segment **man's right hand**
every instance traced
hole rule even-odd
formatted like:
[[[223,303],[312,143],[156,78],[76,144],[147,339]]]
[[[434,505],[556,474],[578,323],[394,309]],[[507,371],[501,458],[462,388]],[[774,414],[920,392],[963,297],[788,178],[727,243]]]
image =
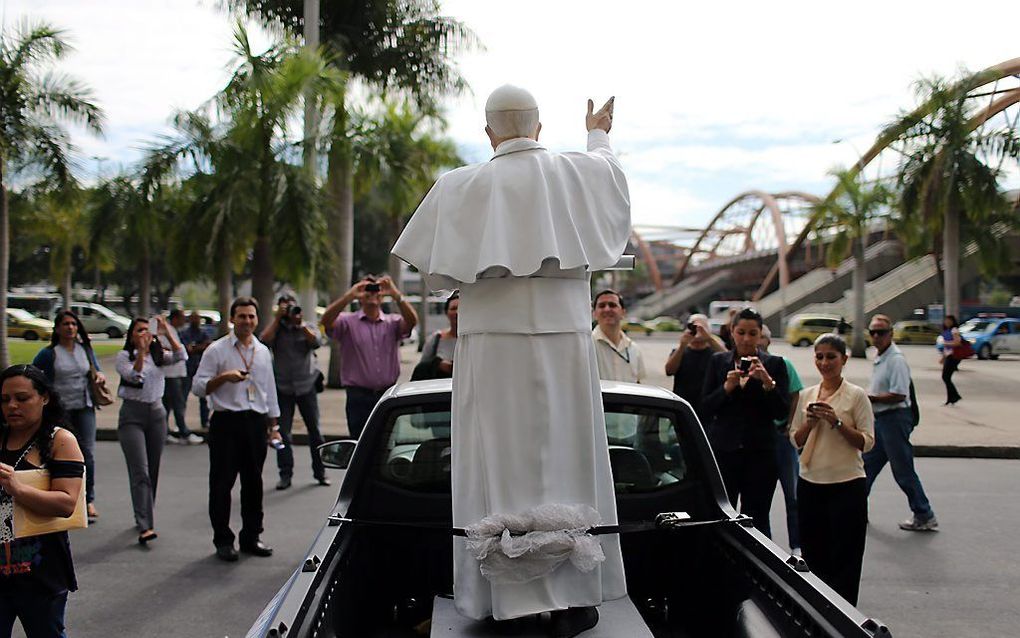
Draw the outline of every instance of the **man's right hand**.
[[[224,382],[235,383],[241,382],[247,378],[247,374],[245,371],[238,369],[234,369],[223,373],[221,376]]]
[[[601,129],[607,133],[611,130],[612,126],[615,97],[611,97],[599,111],[593,113],[594,103],[590,98],[587,105],[586,127],[589,132],[595,129]]]

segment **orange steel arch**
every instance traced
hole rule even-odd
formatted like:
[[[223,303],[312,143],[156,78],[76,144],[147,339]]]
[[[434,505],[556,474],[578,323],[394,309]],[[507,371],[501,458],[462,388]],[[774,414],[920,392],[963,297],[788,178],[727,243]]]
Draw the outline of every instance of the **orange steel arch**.
[[[934,111],[937,106],[932,102],[927,102],[882,131],[872,146],[864,153],[850,170],[851,177],[855,177],[916,122]],[[1003,62],[971,75],[957,83],[956,90],[968,93],[977,88],[1020,73],[1020,57]],[[970,131],[976,129],[992,117],[1009,107],[1020,102],[1020,89],[1013,89],[1005,92],[971,120],[968,125]],[[817,219],[813,215],[790,247],[791,252],[798,251],[817,223]],[[777,264],[770,269],[755,297],[756,299],[772,284],[779,269]],[[838,184],[826,199],[838,196],[841,188]]]
[[[632,237],[637,245],[642,260],[646,265],[651,279],[656,291],[663,289],[661,274],[656,261],[647,243],[636,230],[632,228]]]
[[[780,272],[781,285],[786,286],[789,282],[789,274],[786,257],[789,249],[783,214],[778,200],[799,199],[811,204],[819,201],[816,196],[806,193],[794,191],[773,194],[758,190],[750,190],[738,195],[726,203],[713,218],[703,231],[685,256],[674,280],[676,284],[684,276],[693,256],[698,253],[709,252],[710,257],[714,257],[723,239],[730,234],[745,234],[745,250],[751,251],[756,249],[752,233],[762,214],[768,210],[769,219],[776,231],[778,253],[777,266]],[[751,221],[747,226],[732,229],[718,228],[724,221],[727,214],[732,208],[748,199],[760,204],[753,215]],[[701,246],[711,234],[718,237],[711,250],[707,251]]]

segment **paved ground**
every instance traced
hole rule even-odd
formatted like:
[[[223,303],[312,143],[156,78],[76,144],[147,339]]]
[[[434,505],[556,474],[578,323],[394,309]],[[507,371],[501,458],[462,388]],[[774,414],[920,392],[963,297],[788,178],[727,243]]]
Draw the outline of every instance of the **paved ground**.
[[[298,463],[295,486],[287,492],[275,492],[275,464],[266,463],[266,541],[277,550],[272,558],[243,557],[239,563],[226,564],[214,559],[206,508],[208,455],[203,447],[169,447],[164,454],[156,520],[160,538],[147,550],[136,545],[123,455],[116,443],[105,442],[98,445],[98,502],[102,516],[98,525],[72,533],[72,544],[81,590],[70,597],[67,621],[70,635],[78,638],[191,636],[240,637],[301,560],[336,496],[338,485],[328,488],[313,486],[308,463]],[[860,609],[888,624],[895,638],[988,637],[1015,635],[1020,622],[1015,592],[1020,590],[1020,559],[1016,554],[1015,530],[1020,521],[1020,506],[1015,495],[1020,460],[921,459],[918,467],[942,526],[939,533],[913,534],[897,530],[896,523],[907,515],[906,501],[887,473],[879,478],[872,496],[870,529],[864,568]],[[773,525],[779,545],[786,545],[781,498],[773,509]],[[238,523],[235,489],[235,530]]]
[[[920,447],[919,453],[936,455],[959,454],[1020,458],[1020,419],[1012,418],[1020,391],[1020,357],[1004,355],[997,361],[979,361],[975,359],[965,361],[954,378],[965,400],[955,407],[943,407],[945,392],[940,376],[941,370],[934,348],[930,346],[902,346],[911,366],[922,412],[922,425],[914,433],[914,443]],[[672,334],[657,334],[649,337],[639,336],[636,341],[644,356],[651,375],[650,383],[672,388],[672,381],[663,371],[664,362],[679,336]],[[327,390],[320,398],[323,432],[330,437],[347,435],[344,411],[345,396],[343,390]],[[806,384],[818,383],[818,375],[814,368],[811,349],[791,347],[783,342],[776,342],[772,352],[791,358]],[[871,369],[871,361],[851,359],[845,376],[853,382],[866,387]],[[401,351],[402,382],[408,380],[419,355],[413,346],[405,346]],[[99,413],[98,426],[111,437],[116,428],[117,410],[115,406]],[[198,425],[197,401],[191,396],[188,406],[188,424],[193,427]],[[111,357],[102,362],[105,371],[113,376],[114,386],[117,382]],[[304,431],[298,416],[294,425],[296,434]],[[327,361],[325,353],[319,360],[323,369]]]

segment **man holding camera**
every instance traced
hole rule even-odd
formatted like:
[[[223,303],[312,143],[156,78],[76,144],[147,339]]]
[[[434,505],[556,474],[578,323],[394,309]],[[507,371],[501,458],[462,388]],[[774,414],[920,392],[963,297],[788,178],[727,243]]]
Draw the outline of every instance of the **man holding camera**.
[[[278,298],[277,309],[273,322],[260,334],[260,339],[273,353],[273,365],[280,411],[279,426],[283,444],[277,448],[277,463],[280,476],[276,489],[285,490],[291,486],[294,464],[294,459],[291,434],[295,408],[299,410],[308,433],[309,448],[311,453],[313,476],[319,485],[328,486],[325,469],[318,453],[318,446],[324,443],[319,427],[319,409],[317,399],[317,384],[319,373],[314,352],[319,346],[318,336],[314,328],[303,321],[303,312],[292,295],[286,294]]]
[[[372,410],[385,391],[396,383],[400,372],[399,347],[401,340],[407,338],[418,321],[417,314],[387,275],[381,278],[367,276],[357,283],[341,297],[330,304],[323,315],[322,322],[329,336],[339,341],[341,349],[341,382],[347,394],[346,414],[349,431],[352,437],[359,438]],[[383,313],[382,302],[385,296],[390,296],[399,308],[399,314]],[[342,312],[356,298],[361,308],[355,312]]]
[[[702,404],[702,392],[709,361],[713,353],[726,351],[726,347],[721,340],[710,333],[708,317],[701,314],[693,314],[688,319],[686,329],[682,334],[677,347],[670,354],[665,365],[665,373],[673,378],[673,392],[690,403],[699,419],[703,419]]]
[[[622,331],[622,325],[626,312],[622,297],[615,290],[607,289],[596,294],[593,301],[593,314],[597,324],[592,333],[600,379],[625,382],[640,383],[647,377],[645,366],[640,351],[629,337]]]

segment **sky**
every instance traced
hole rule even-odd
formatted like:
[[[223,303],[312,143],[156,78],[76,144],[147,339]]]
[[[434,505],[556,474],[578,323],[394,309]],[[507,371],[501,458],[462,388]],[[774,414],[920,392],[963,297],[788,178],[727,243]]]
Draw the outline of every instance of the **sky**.
[[[827,192],[831,184],[826,172],[837,165],[851,165],[895,114],[916,104],[912,84],[923,75],[952,75],[962,68],[977,70],[1019,56],[1020,49],[1003,26],[1019,23],[1020,2],[992,0],[972,9],[945,1],[761,2],[694,3],[651,0],[623,2],[444,0],[442,12],[463,21],[485,46],[461,56],[458,65],[472,90],[447,102],[448,131],[468,161],[484,161],[492,154],[484,134],[483,106],[489,91],[507,82],[527,87],[538,99],[543,125],[541,141],[552,150],[583,149],[585,101],[617,96],[612,140],[629,178],[634,225],[703,226],[730,198],[746,190]],[[168,119],[175,109],[195,109],[227,82],[233,21],[216,0],[0,0],[0,19],[9,27],[27,15],[63,27],[76,50],[59,68],[88,84],[107,114],[106,136],[97,140],[75,131],[86,172],[107,174],[138,159],[142,147],[168,130]],[[267,46],[271,38],[253,26],[255,42]]]

